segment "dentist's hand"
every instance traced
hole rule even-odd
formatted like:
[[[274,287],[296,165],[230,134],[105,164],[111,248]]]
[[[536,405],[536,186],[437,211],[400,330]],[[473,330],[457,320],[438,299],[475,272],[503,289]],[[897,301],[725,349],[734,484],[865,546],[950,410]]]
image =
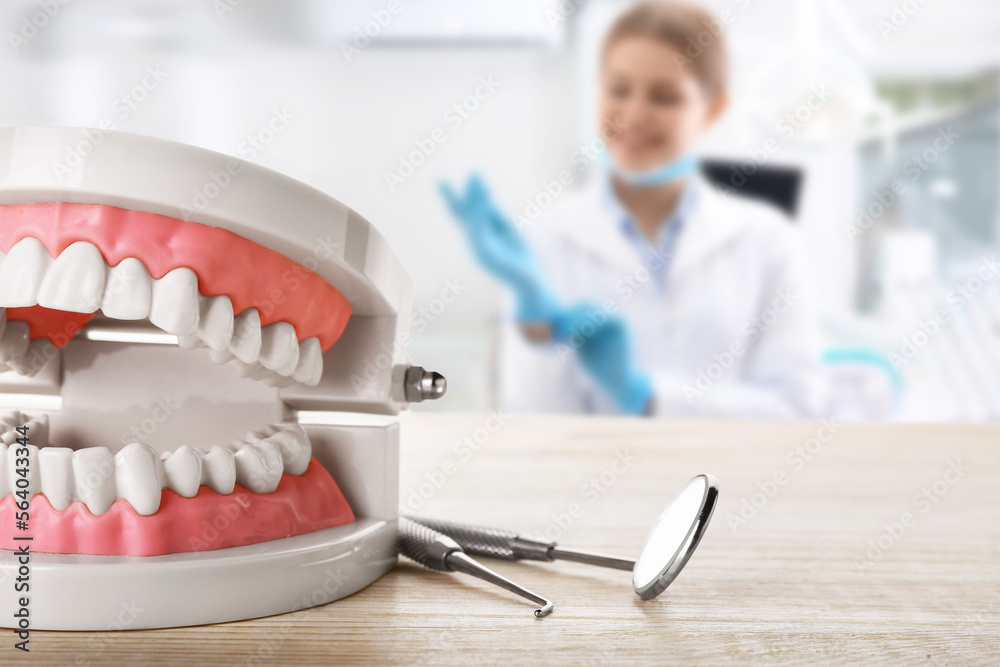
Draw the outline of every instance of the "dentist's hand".
[[[551,325],[554,340],[576,350],[577,356],[588,373],[608,394],[620,408],[628,414],[641,415],[649,412],[654,393],[653,380],[635,365],[628,328],[621,318],[607,313],[596,305],[582,304],[562,312]]]
[[[539,261],[512,221],[495,206],[484,183],[477,174],[469,178],[464,193],[457,193],[445,182],[438,186],[451,212],[465,230],[475,253],[482,266],[513,289],[516,297],[518,320],[527,323],[550,323],[562,309],[546,277]]]

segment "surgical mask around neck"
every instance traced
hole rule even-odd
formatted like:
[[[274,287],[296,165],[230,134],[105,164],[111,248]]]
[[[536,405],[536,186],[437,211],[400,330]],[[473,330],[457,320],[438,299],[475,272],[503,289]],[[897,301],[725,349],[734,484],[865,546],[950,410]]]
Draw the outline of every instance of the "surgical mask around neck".
[[[609,171],[630,185],[638,187],[654,187],[674,181],[689,175],[697,171],[699,167],[699,159],[694,154],[686,154],[677,159],[643,171],[631,171],[620,166],[606,150],[602,154],[602,160]]]

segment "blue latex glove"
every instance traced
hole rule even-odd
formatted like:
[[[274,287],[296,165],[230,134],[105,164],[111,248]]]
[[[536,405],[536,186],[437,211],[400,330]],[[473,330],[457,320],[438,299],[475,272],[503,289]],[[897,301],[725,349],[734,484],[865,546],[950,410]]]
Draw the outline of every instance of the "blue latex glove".
[[[647,412],[654,394],[654,387],[651,378],[635,366],[628,329],[622,318],[611,315],[594,305],[582,304],[562,312],[552,323],[553,339],[576,350],[577,356],[588,373],[608,394],[621,409],[628,414],[641,415]]]
[[[477,174],[469,178],[464,194],[457,193],[446,183],[440,183],[439,188],[451,212],[466,231],[476,256],[484,268],[511,287],[516,297],[518,320],[528,323],[549,323],[563,310],[543,271],[541,264],[512,221],[495,206],[484,183]]]

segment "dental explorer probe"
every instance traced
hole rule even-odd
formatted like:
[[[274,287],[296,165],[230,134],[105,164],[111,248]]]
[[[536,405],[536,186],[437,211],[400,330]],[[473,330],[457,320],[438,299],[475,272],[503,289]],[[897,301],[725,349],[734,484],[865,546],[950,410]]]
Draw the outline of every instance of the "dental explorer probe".
[[[402,516],[399,519],[399,546],[401,554],[430,569],[449,572],[460,571],[494,584],[519,595],[542,606],[533,613],[540,619],[553,611],[553,603],[482,565],[467,555],[456,541],[433,529]]]
[[[451,537],[468,553],[508,561],[530,560],[543,561],[568,560],[603,567],[627,571],[632,571],[635,564],[634,560],[586,551],[559,547],[556,543],[525,536],[515,531],[416,516],[410,516],[410,520]]]

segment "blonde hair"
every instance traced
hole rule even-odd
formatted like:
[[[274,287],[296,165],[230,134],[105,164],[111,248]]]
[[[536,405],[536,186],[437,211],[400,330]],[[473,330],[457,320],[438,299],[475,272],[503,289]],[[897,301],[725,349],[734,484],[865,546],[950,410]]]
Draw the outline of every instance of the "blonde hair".
[[[724,93],[727,87],[728,73],[728,53],[720,21],[704,8],[689,2],[674,0],[651,0],[636,4],[616,20],[605,37],[602,53],[606,54],[613,45],[627,38],[642,37],[653,39],[667,44],[679,52],[678,65],[692,72],[707,93],[712,96]]]

